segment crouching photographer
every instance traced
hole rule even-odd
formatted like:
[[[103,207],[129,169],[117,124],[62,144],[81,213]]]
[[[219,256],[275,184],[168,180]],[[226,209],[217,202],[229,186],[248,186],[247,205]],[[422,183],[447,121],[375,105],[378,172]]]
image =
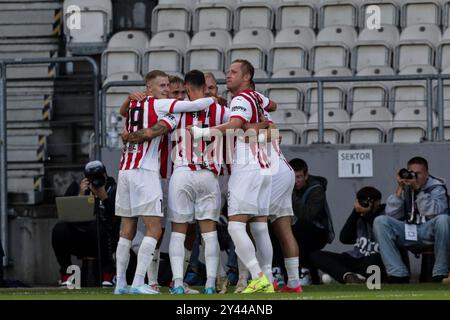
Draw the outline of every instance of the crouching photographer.
[[[374,233],[379,243],[381,255],[388,275],[388,282],[395,283],[409,283],[409,272],[401,257],[399,249],[405,248],[413,252],[419,252],[429,249],[432,245],[435,256],[435,261],[432,272],[433,280],[439,282],[448,276],[450,244],[450,218],[448,214],[448,198],[445,180],[429,175],[427,160],[421,157],[414,157],[408,161],[407,168],[399,171],[396,178],[397,184],[396,192],[387,199],[385,211],[386,215],[377,217],[374,222]]]
[[[93,257],[97,258],[97,264],[99,259],[98,254],[99,248],[101,255],[101,264],[103,272],[102,286],[113,286],[114,268],[113,254],[116,249],[120,227],[120,218],[115,217],[115,210],[116,184],[115,180],[107,175],[106,169],[102,162],[98,161],[92,161],[86,164],[84,171],[85,176],[79,184],[75,181],[69,186],[64,196],[82,196],[93,195],[95,200],[94,211],[95,219],[88,222],[67,222],[63,221],[56,224],[52,231],[52,244],[56,258],[60,266],[61,286],[66,286],[68,278],[71,275],[66,273],[68,266],[72,265],[71,255],[75,255],[79,258],[88,257]],[[99,242],[97,234],[100,234]]]

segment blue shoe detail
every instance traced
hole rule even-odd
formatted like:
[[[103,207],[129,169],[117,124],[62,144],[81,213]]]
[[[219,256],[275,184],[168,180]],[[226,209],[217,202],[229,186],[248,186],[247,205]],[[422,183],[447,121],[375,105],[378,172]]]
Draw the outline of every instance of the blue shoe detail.
[[[201,278],[199,274],[195,272],[188,272],[185,277],[184,282],[185,282],[189,285],[193,286],[197,285],[201,285]]]
[[[161,293],[154,289],[150,286],[146,284],[136,287],[131,287],[129,291],[130,294],[159,294]]]
[[[234,286],[236,285],[239,279],[239,278],[237,273],[233,271],[229,271],[227,275],[229,283]]]
[[[117,295],[121,295],[128,294],[129,292],[129,288],[127,287],[115,287],[114,294]]]
[[[185,294],[185,291],[183,287],[182,286],[178,286],[178,287],[171,288],[169,291],[171,294],[178,295]]]
[[[203,293],[206,294],[215,294],[216,292],[215,288],[211,287],[207,287],[209,288],[205,288]]]

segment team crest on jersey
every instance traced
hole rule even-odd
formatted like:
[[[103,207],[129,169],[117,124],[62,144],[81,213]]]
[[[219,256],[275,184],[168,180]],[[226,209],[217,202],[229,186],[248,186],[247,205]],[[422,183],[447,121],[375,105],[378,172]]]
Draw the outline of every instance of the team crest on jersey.
[[[233,112],[239,112],[237,111],[245,112],[246,110],[247,109],[241,106],[233,106],[231,110]]]
[[[128,145],[124,146],[124,152],[129,153],[138,153],[140,151],[139,148],[139,144],[135,144],[129,143]]]

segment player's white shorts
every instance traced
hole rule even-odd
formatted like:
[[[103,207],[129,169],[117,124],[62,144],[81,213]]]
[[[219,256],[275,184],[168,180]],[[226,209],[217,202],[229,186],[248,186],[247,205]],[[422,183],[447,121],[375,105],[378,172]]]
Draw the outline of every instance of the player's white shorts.
[[[280,171],[275,175],[272,176],[272,181],[270,201],[270,205],[269,209],[270,219],[272,222],[281,217],[286,216],[294,216],[292,205],[292,193],[294,188],[295,182],[295,174],[291,169],[287,170]]]
[[[171,221],[177,223],[187,223],[196,220],[208,220],[218,221],[220,212],[221,198],[219,184],[217,178],[214,173],[208,170],[193,171],[188,168],[177,168],[172,174],[169,185],[168,210],[168,216]]]
[[[133,169],[131,170],[119,170],[118,183],[116,196],[115,215],[125,217],[150,216],[163,217],[162,206],[162,192],[159,172],[142,169]]]
[[[228,175],[219,175],[218,178],[219,186],[221,194],[221,209],[223,208],[227,200],[228,188],[228,183],[230,175],[226,174]]]
[[[232,171],[228,185],[228,216],[242,214],[260,216],[267,216],[269,213],[271,182],[272,179],[270,175],[263,175],[260,170],[253,170],[249,171]]]

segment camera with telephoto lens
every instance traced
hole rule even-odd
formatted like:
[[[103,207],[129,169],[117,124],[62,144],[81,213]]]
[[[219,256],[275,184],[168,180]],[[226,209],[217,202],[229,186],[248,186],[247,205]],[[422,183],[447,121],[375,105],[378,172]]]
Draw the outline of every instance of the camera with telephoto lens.
[[[398,172],[399,177],[402,179],[407,180],[411,180],[416,178],[416,174],[414,172],[407,170],[409,169],[403,168]]]
[[[373,202],[371,198],[367,198],[363,199],[358,199],[358,203],[359,203],[361,207],[365,208],[369,208],[372,204]]]
[[[105,185],[106,183],[106,176],[105,178],[106,169],[102,162],[101,162],[97,160],[96,161],[92,161],[86,164],[84,171],[85,176],[89,181],[91,185],[95,188],[99,188]]]

